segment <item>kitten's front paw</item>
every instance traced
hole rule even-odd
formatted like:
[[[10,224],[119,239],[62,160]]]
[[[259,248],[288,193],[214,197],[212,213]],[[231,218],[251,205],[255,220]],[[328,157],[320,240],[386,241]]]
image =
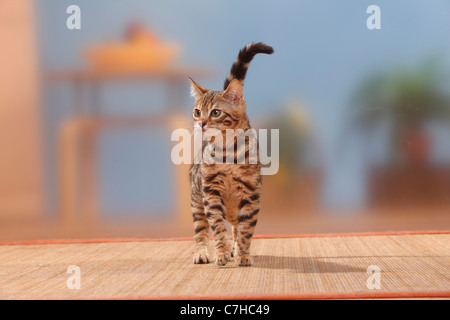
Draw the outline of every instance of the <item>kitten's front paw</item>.
[[[243,256],[239,256],[236,258],[236,262],[237,262],[239,266],[251,266],[253,264],[253,260],[252,259],[249,255],[241,255]]]
[[[225,266],[230,260],[231,262],[231,255],[229,251],[224,251],[226,252],[219,252],[215,254],[215,261],[216,265],[221,266]]]
[[[201,251],[203,252],[198,252],[194,254],[194,264],[206,264],[210,263],[210,259],[208,254],[209,253]]]

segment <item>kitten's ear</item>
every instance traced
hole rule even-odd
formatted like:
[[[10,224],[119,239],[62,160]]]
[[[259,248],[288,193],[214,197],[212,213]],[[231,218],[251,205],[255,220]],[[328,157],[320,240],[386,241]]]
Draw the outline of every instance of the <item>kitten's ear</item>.
[[[195,99],[200,98],[203,94],[207,92],[208,90],[194,82],[190,77],[189,79],[191,86],[191,96],[195,98]]]
[[[229,84],[226,90],[224,91],[223,96],[225,99],[235,105],[237,105],[243,96],[243,89],[242,84],[239,80],[235,79],[233,79]]]

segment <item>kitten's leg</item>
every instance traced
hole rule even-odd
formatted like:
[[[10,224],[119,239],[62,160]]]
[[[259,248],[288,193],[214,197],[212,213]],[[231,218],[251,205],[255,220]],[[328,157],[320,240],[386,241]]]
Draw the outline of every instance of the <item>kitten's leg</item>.
[[[215,261],[217,265],[222,266],[227,264],[227,262],[231,261],[231,248],[228,242],[228,235],[227,230],[225,226],[225,210],[220,194],[217,190],[213,190],[206,186],[205,192],[204,201],[206,215],[208,222],[211,227],[212,231],[215,241]]]
[[[232,225],[233,239],[233,245],[231,253],[232,257],[236,257],[237,255],[237,248],[238,230],[238,226],[239,225],[236,224]]]
[[[202,198],[201,194],[191,194],[191,207],[193,215],[193,220],[195,233],[194,236],[195,244],[194,263],[197,264],[209,263],[210,261],[208,252],[209,234],[209,226],[204,209],[204,206],[202,202]]]
[[[237,246],[235,249],[235,261],[241,266],[248,266],[252,265],[252,261],[250,257],[250,247],[253,234],[257,223],[257,219],[259,211],[260,205],[258,200],[251,202],[247,200],[243,206],[241,210],[238,215],[237,242],[235,243]]]

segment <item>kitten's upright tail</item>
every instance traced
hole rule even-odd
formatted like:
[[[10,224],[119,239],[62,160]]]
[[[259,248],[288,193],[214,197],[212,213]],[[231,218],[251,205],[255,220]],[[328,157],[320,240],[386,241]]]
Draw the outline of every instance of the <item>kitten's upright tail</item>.
[[[270,54],[274,52],[273,48],[261,42],[256,43],[251,43],[242,49],[240,51],[236,60],[233,64],[231,69],[225,81],[224,85],[224,89],[228,89],[227,88],[230,82],[234,79],[238,79],[242,84],[245,79],[248,67],[251,61],[255,55],[259,53]]]

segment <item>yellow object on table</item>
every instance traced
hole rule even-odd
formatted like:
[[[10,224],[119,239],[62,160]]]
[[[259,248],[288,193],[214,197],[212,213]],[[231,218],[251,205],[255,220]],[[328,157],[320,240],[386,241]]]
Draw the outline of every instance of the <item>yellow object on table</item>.
[[[85,49],[85,55],[95,69],[108,70],[143,70],[164,69],[178,56],[181,51],[180,45],[172,44],[150,43],[137,42],[139,43],[114,43],[101,45]]]

